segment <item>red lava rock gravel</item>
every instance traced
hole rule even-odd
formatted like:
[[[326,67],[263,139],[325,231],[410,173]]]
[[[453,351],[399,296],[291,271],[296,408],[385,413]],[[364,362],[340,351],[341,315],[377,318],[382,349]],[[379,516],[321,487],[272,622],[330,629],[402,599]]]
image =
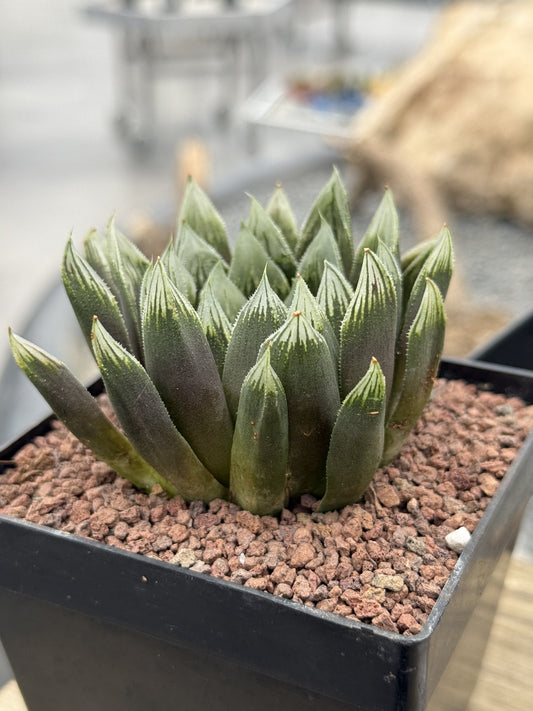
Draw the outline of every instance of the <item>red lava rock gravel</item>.
[[[459,556],[446,546],[445,535],[463,526],[472,532],[533,423],[533,407],[458,381],[436,382],[432,400],[403,450],[391,465],[379,470],[361,502],[335,512],[315,513],[315,498],[305,495],[291,510],[285,509],[279,517],[253,515],[224,500],[186,505],[180,497],[168,501],[162,494],[143,495],[93,456],[57,421],[50,432],[17,452],[14,468],[7,469],[0,479],[0,512],[152,557],[323,610],[406,635],[419,633]]]

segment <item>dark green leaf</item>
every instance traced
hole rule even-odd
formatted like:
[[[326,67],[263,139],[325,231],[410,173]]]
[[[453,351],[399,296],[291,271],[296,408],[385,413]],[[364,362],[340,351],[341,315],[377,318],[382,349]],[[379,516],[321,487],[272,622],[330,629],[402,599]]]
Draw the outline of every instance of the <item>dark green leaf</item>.
[[[306,319],[315,330],[324,337],[329,348],[332,360],[337,370],[339,350],[339,341],[326,314],[319,305],[316,299],[312,294],[303,278],[298,275],[295,281],[295,289],[293,299],[290,306],[289,313],[302,312]]]
[[[62,279],[64,287],[87,343],[91,347],[91,335],[93,316],[98,316],[115,339],[131,350],[131,346],[125,323],[115,298],[109,288],[91,266],[80,255],[75,252],[71,239],[69,239],[64,252],[62,267]]]
[[[388,419],[383,462],[385,464],[392,460],[400,450],[412,429],[417,422],[430,396],[437,373],[443,347],[445,327],[445,318],[442,295],[439,288],[431,279],[427,278],[424,293],[417,313],[408,334],[404,373],[399,399],[392,414]]]
[[[278,184],[271,198],[267,207],[267,212],[282,232],[290,248],[294,252],[299,238],[297,224],[289,201],[285,192],[280,184]]]
[[[193,277],[198,291],[200,290],[214,267],[220,262],[220,255],[213,247],[197,234],[194,230],[187,222],[182,222],[175,243],[175,248],[177,257],[187,270]]]
[[[323,217],[320,227],[304,254],[298,267],[299,274],[306,282],[310,290],[313,294],[317,293],[324,270],[324,263],[326,259],[337,268],[342,271],[342,262],[340,253],[331,228]]]
[[[247,373],[256,362],[259,349],[265,339],[281,326],[287,318],[288,310],[270,286],[266,272],[265,272],[256,290],[239,314],[233,329],[226,355],[223,376],[223,382],[229,409],[234,419],[236,416],[242,383]]]
[[[344,273],[349,274],[352,266],[354,251],[348,197],[336,167],[330,179],[321,191],[314,203],[302,229],[301,235],[296,250],[296,257],[300,260],[320,228],[322,215],[331,227],[341,255]]]
[[[304,315],[297,310],[277,332],[267,339],[260,352],[261,357],[266,348],[270,348],[271,365],[281,381],[287,400],[289,427],[289,475],[288,484],[291,497],[296,497],[304,493],[310,493],[321,497],[325,489],[325,466],[330,436],[340,404],[336,370],[326,341],[311,325]]]
[[[111,337],[96,319],[93,328],[93,347],[109,398],[123,430],[136,449],[156,471],[173,485],[179,494],[189,501],[194,500],[210,501],[215,498],[224,496],[225,489],[209,472],[200,461],[187,442],[174,425],[157,390],[141,364]]]
[[[320,285],[316,296],[316,300],[319,306],[327,316],[332,326],[334,332],[338,340],[340,340],[340,327],[350,302],[353,297],[354,292],[350,284],[340,271],[333,265],[326,260],[324,267],[324,271]]]
[[[231,334],[231,325],[225,313],[213,292],[209,279],[201,293],[200,299],[197,311],[214,358],[220,377],[222,377],[226,353]]]
[[[117,284],[115,284],[111,268],[111,259],[109,243],[106,237],[100,234],[97,230],[93,229],[86,236],[83,243],[85,256],[87,261],[100,276],[112,292],[119,304],[120,300],[120,293]]]
[[[383,450],[386,389],[384,376],[376,359],[372,359],[369,369],[360,381],[347,396],[343,403],[333,429],[326,466],[326,492],[319,506],[320,512],[344,506],[356,502],[363,494],[373,477],[379,465]]]
[[[403,285],[403,279],[400,266],[387,245],[380,237],[378,239],[376,255],[381,261],[387,270],[392,280],[396,294],[397,304],[397,319],[396,334],[398,335],[400,331],[402,322]]]
[[[434,246],[436,239],[429,239],[417,243],[412,247],[403,253],[401,257],[401,269],[403,273],[416,261],[422,260],[421,263],[423,263]]]
[[[365,254],[368,249],[377,255],[379,240],[378,234],[366,233],[356,249],[350,275],[350,282],[353,287],[356,288],[358,284],[363,263]]]
[[[255,237],[249,228],[243,224],[236,242],[233,259],[228,276],[247,297],[255,291],[260,282],[266,267],[269,281],[275,292],[283,299],[289,292],[290,286],[284,273],[271,259],[264,248]]]
[[[230,454],[233,427],[217,367],[199,317],[188,301],[177,290],[166,275],[163,265],[159,262],[148,273],[144,290],[143,315],[143,331],[146,369],[177,428],[209,471],[226,486],[229,481]]]
[[[445,225],[437,237],[424,243],[426,249],[420,249],[418,256],[413,259],[403,274],[404,286],[404,327],[408,327],[417,311],[425,288],[425,278],[432,278],[440,288],[444,300],[451,280],[453,268],[453,252],[450,232]]]
[[[171,240],[161,255],[161,261],[170,279],[179,291],[189,300],[192,305],[196,304],[197,291],[195,281],[193,277],[178,256],[173,241]]]
[[[379,258],[368,249],[365,254],[360,279],[341,326],[340,357],[340,395],[344,397],[350,392],[366,373],[368,364],[373,356],[378,360],[384,373],[388,395],[391,390],[394,370],[398,304],[393,282],[387,270]]]
[[[142,362],[143,358],[139,303],[140,290],[144,274],[150,263],[135,245],[116,229],[114,218],[113,216],[108,223],[107,238],[109,245],[110,265],[113,281],[119,293],[119,301],[126,325],[133,354]]]
[[[350,276],[350,283],[356,288],[362,266],[365,250],[369,249],[380,257],[388,267],[392,277],[400,266],[399,243],[399,227],[398,216],[391,191],[386,189],[383,197],[365,233],[356,250]],[[398,267],[393,271],[388,262],[388,257],[384,258],[383,250],[380,250],[379,245],[380,240],[386,245]]]
[[[204,290],[208,284],[214,296],[217,300],[222,308],[231,324],[235,321],[236,316],[246,303],[247,299],[235,284],[227,275],[221,262],[219,261],[212,270],[204,286]]]
[[[228,264],[231,260],[231,253],[224,223],[220,215],[207,195],[191,176],[189,177],[185,191],[178,219],[178,231],[181,231],[181,224],[185,222],[206,242],[213,247],[216,251]]]
[[[399,263],[399,222],[398,215],[391,190],[387,188],[379,205],[372,219],[365,235],[375,235],[381,238]]]
[[[426,283],[428,278],[435,282],[444,299],[450,282],[453,270],[453,255],[451,237],[448,229],[444,228],[435,242],[429,254],[420,269],[409,294],[405,308],[402,325],[396,347],[396,361],[393,388],[389,403],[389,411],[392,412],[396,407],[403,385],[406,365],[408,333],[417,314],[427,287]]]
[[[82,384],[63,363],[28,341],[10,332],[10,343],[17,364],[39,391],[56,415],[74,435],[100,459],[104,461],[121,476],[129,480],[137,487],[149,492],[156,483],[172,496],[177,493],[172,484],[161,476],[137,453],[128,439],[117,429],[100,408],[97,402]]]
[[[246,225],[251,231],[270,257],[280,268],[289,280],[296,274],[296,261],[288,244],[280,229],[256,199],[251,196],[251,205],[249,217]]]
[[[266,349],[264,354],[248,374],[243,383],[241,392],[233,442],[231,460],[230,488],[232,497],[242,507],[257,515],[277,514],[286,503],[286,486],[288,459],[288,417],[285,393],[278,377],[270,365],[270,350]]]

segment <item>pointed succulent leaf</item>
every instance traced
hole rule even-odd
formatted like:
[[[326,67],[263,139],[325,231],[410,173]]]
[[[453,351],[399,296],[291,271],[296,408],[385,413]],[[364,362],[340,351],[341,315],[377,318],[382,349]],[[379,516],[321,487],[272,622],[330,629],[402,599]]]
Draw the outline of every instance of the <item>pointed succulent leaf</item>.
[[[286,194],[281,185],[277,184],[276,188],[267,206],[267,212],[280,229],[293,253],[299,239],[297,224],[290,203]]]
[[[413,262],[421,260],[422,265],[435,243],[436,239],[427,239],[416,244],[401,255],[401,268],[403,274],[410,267]]]
[[[375,234],[367,232],[359,243],[355,253],[349,280],[353,287],[356,288],[358,284],[361,272],[366,251],[369,250],[375,254],[377,254],[379,242],[379,237]]]
[[[116,300],[111,291],[98,274],[83,257],[74,250],[71,237],[69,238],[64,253],[62,265],[62,279],[64,287],[80,326],[82,332],[90,348],[93,316],[97,314],[107,328],[119,342],[130,350],[131,346],[125,323]]]
[[[378,237],[376,249],[375,253],[386,268],[393,281],[398,298],[398,303],[401,304],[402,284],[402,272],[401,267],[388,245],[379,237]]]
[[[226,353],[231,334],[231,325],[222,307],[218,301],[208,280],[201,293],[197,312],[201,322],[218,370],[220,377],[222,377]]]
[[[153,467],[139,455],[130,442],[115,426],[102,411],[97,402],[83,385],[64,364],[30,342],[10,332],[10,344],[17,364],[27,376],[44,398],[56,415],[74,435],[100,459],[104,461],[121,476],[132,482],[136,487],[149,492],[154,485],[160,485],[171,497],[177,493],[173,485],[155,471]]]
[[[224,495],[225,489],[210,473],[200,461],[190,446],[174,425],[162,400],[147,373],[139,362],[109,335],[96,318],[93,327],[93,348],[109,398],[124,432],[141,456],[187,500],[199,500],[208,501]]]
[[[231,253],[224,221],[205,192],[192,177],[189,177],[182,202],[178,220],[178,226],[181,231],[181,224],[185,222],[206,242],[214,248],[220,257],[229,263],[231,259]]]
[[[319,505],[319,511],[325,511],[341,507],[357,501],[362,495],[370,483],[379,465],[383,451],[386,389],[384,375],[376,359],[372,359],[369,369],[360,381],[346,397],[341,407],[332,432],[326,466],[326,492]]]
[[[402,313],[402,317],[406,309],[409,298],[418,277],[436,243],[436,240],[427,240],[417,245],[417,249],[412,251],[411,255],[408,255],[405,261],[402,258],[402,280],[403,284]]]
[[[431,279],[438,287],[444,300],[450,282],[453,270],[453,253],[450,233],[446,227],[440,233],[424,263],[419,270],[409,295],[404,292],[404,309],[402,325],[397,341],[396,350],[396,360],[393,387],[389,402],[389,413],[396,408],[403,387],[406,365],[408,335],[421,303],[427,287],[427,278]]]
[[[117,243],[123,266],[127,269],[132,281],[138,284],[141,282],[145,272],[150,263],[150,261],[131,240],[126,237],[116,226],[115,216],[113,214],[108,222],[106,236],[110,244],[109,249],[110,258],[113,258],[114,242]]]
[[[384,373],[388,395],[391,389],[394,370],[398,304],[392,279],[380,259],[369,250],[366,251],[358,284],[341,326],[340,359],[340,386],[341,396],[345,397],[363,377],[367,369],[367,365],[372,357],[377,358]]]
[[[290,310],[295,298],[296,291],[297,285],[299,281],[299,275],[297,274],[295,278],[292,280],[289,293],[283,298],[283,301],[286,306],[288,310]]]
[[[235,246],[233,258],[228,276],[246,296],[250,296],[256,289],[261,279],[266,266],[269,282],[276,293],[283,299],[289,292],[290,286],[284,273],[271,259],[265,249],[259,242],[248,227],[242,224]]]
[[[172,240],[171,240],[161,255],[161,261],[170,279],[179,291],[189,300],[191,304],[195,305],[197,292],[194,278],[192,276],[178,256]]]
[[[405,313],[404,320],[404,328],[408,326],[416,313],[425,289],[425,279],[429,278],[436,282],[444,299],[448,289],[453,269],[453,251],[451,237],[448,227],[444,225],[438,236],[433,240],[428,241],[427,250],[421,250],[420,254],[411,263],[404,274],[405,291],[404,296]]]
[[[232,448],[230,480],[230,490],[233,498],[241,507],[259,515],[277,514],[286,504],[286,484],[288,460],[288,417],[286,397],[280,381],[270,364],[270,350],[266,349],[264,354],[246,376],[242,386]]]
[[[298,267],[298,273],[306,282],[310,290],[313,294],[317,293],[324,270],[324,263],[326,259],[337,268],[342,271],[342,262],[339,249],[330,226],[321,215],[321,222],[320,227],[304,254]]]
[[[400,265],[385,242],[380,238],[378,238],[376,255],[381,261],[387,270],[392,279],[397,299],[397,325],[396,334],[398,335],[400,331],[402,318],[403,288],[403,279]]]
[[[350,275],[350,281],[355,288],[357,284],[362,266],[365,250],[368,249],[377,254],[383,259],[383,254],[380,254],[379,241],[380,239],[388,248],[397,265],[400,266],[399,243],[399,231],[398,216],[391,191],[387,188],[381,201],[365,233],[356,250]],[[391,269],[391,277],[394,274]],[[387,259],[384,259],[385,263],[387,264]]]
[[[329,348],[332,359],[336,366],[338,362],[339,350],[339,341],[328,318],[309,289],[304,279],[299,274],[295,281],[295,287],[294,296],[289,309],[289,313],[301,312],[314,329],[315,329],[324,337]]]
[[[112,273],[111,264],[111,257],[109,247],[109,242],[106,237],[98,232],[97,230],[93,229],[86,236],[83,243],[85,259],[99,275],[110,289],[119,304],[120,294]]]
[[[300,311],[296,311],[277,332],[270,336],[260,350],[260,357],[270,347],[271,365],[281,381],[287,400],[289,427],[289,465],[288,484],[290,496],[296,497],[304,493],[310,493],[321,497],[325,489],[325,466],[330,436],[340,404],[336,369],[326,341]]]
[[[242,383],[246,375],[256,362],[259,349],[267,337],[273,333],[285,322],[288,312],[286,307],[271,287],[265,270],[262,278],[256,290],[239,314],[233,328],[226,354],[223,375],[223,382],[229,409],[234,419],[236,417]]]
[[[351,224],[351,220],[348,197],[337,169],[335,168],[330,179],[321,191],[314,203],[302,229],[301,235],[296,250],[296,257],[300,259],[305,252],[320,228],[322,215],[331,227],[340,251],[344,273],[349,274],[352,266],[354,251]]]
[[[142,362],[143,361],[139,302],[140,290],[144,274],[150,263],[148,259],[141,253],[139,249],[116,228],[114,216],[108,222],[107,237],[109,243],[110,265],[113,281],[119,293],[119,301],[128,332],[133,354]]]
[[[429,399],[437,373],[444,342],[445,318],[442,296],[439,287],[427,277],[425,290],[417,313],[408,334],[404,374],[400,396],[394,410],[388,419],[386,430],[383,463],[385,464],[391,461],[401,449],[411,430],[415,425]]]
[[[289,280],[296,274],[296,261],[288,244],[280,229],[266,211],[254,197],[250,196],[251,200],[251,205],[247,226],[271,258],[280,268]]]
[[[228,277],[221,261],[219,261],[212,270],[204,286],[204,290],[208,284],[213,294],[216,298],[226,315],[230,323],[234,322],[237,315],[241,309],[246,303],[247,299],[235,284]]]
[[[177,236],[175,242],[175,248],[177,257],[193,277],[198,291],[200,290],[207,279],[211,271],[221,259],[219,254],[212,246],[196,233],[190,224],[186,222],[182,222]]]
[[[395,258],[399,261],[399,219],[392,192],[389,188],[386,188],[382,199],[371,221],[366,234],[379,236],[388,247]]]
[[[350,284],[339,269],[326,260],[324,264],[324,270],[318,291],[316,296],[316,300],[319,306],[329,319],[337,339],[340,340],[340,327],[345,314],[354,293],[353,289]]]
[[[444,226],[435,241],[433,246],[419,272],[409,293],[404,320],[404,327],[409,325],[417,312],[426,287],[426,278],[434,281],[440,290],[443,299],[445,299],[453,271],[453,250],[451,236],[448,228]]]
[[[230,453],[233,427],[218,370],[199,317],[189,302],[179,293],[168,277],[159,260],[148,273],[144,290],[143,317],[143,332],[146,370],[162,399],[173,422],[206,468],[226,486],[229,481]]]

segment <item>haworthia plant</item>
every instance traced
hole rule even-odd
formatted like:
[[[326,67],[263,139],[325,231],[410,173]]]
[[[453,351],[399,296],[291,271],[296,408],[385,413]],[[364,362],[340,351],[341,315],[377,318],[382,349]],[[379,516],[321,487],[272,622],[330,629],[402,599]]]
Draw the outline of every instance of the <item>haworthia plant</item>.
[[[315,495],[319,511],[350,505],[363,495],[377,468],[397,455],[429,399],[442,351],[445,325],[443,303],[453,270],[450,232],[444,227],[438,237],[400,256],[398,218],[391,190],[387,190],[367,230],[356,247],[353,242],[347,195],[336,169],[309,211],[300,231],[286,193],[279,185],[265,208],[252,197],[249,216],[243,221],[232,253],[224,221],[209,198],[193,180],[189,180],[174,235],[160,259],[153,263],[118,231],[112,218],[104,236],[93,230],[85,239],[83,256],[68,239],[62,266],[63,282],[82,331],[93,352],[120,428],[111,423],[95,400],[62,363],[11,331],[10,342],[16,361],[58,415],[87,448],[138,487],[149,492],[156,485],[172,496],[208,501],[222,496],[257,514],[274,514],[303,494]]]

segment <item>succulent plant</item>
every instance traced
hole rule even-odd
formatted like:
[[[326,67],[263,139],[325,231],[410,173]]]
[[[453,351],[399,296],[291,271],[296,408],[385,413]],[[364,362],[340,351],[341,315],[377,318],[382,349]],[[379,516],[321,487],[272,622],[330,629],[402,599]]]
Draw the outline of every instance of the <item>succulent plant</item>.
[[[208,197],[192,179],[188,182],[174,237],[160,258],[150,261],[109,221],[105,237],[92,230],[85,239],[82,257],[68,240],[63,260],[62,279],[82,331],[95,356],[118,426],[106,416],[96,401],[64,364],[10,331],[11,345],[16,361],[70,430],[101,459],[145,491],[159,485],[169,496],[179,494],[187,500],[229,498],[256,514],[277,513],[290,501],[307,492],[317,497],[319,511],[338,508],[360,499],[378,467],[395,458],[429,399],[443,346],[445,322],[443,303],[452,273],[452,246],[448,229],[400,257],[398,217],[391,191],[387,190],[360,244],[354,246],[347,195],[336,169],[312,206],[300,232],[285,192],[279,186],[265,209],[252,197],[249,216],[241,226],[232,255],[224,223]]]

